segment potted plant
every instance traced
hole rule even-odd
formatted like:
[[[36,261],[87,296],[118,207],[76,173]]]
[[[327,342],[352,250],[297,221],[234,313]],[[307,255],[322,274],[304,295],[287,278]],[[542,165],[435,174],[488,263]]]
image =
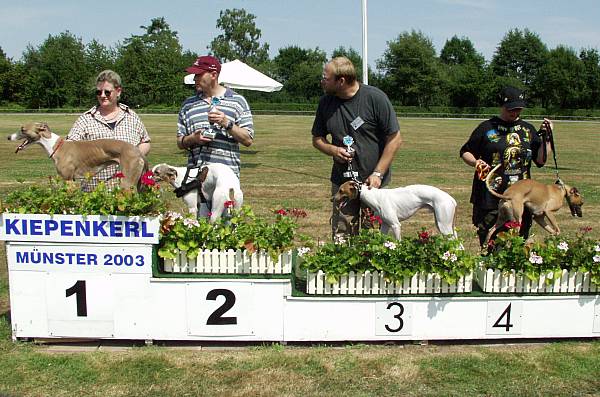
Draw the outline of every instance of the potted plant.
[[[197,219],[174,212],[167,212],[161,222],[161,236],[158,254],[164,261],[164,271],[178,273],[231,273],[254,274],[287,274],[291,273],[294,242],[298,238],[305,238],[296,234],[297,218],[306,217],[305,210],[295,209],[290,210],[280,209],[274,211],[275,219],[271,223],[256,216],[248,206],[244,206],[238,211],[232,209],[230,204],[227,215],[211,224],[206,218]]]
[[[590,236],[591,228],[582,228],[574,237],[549,235],[539,242],[527,241],[518,234],[518,223],[510,222],[505,225],[508,230],[500,233],[492,244],[487,255],[482,257],[476,275],[477,282],[485,292],[513,293],[582,293],[599,291],[600,279],[600,242]]]
[[[423,229],[416,237],[410,237],[397,241],[375,229],[363,229],[358,235],[322,245],[313,250],[307,249],[299,250],[302,268],[307,270],[307,292],[323,294],[417,294],[471,292],[472,271],[475,265],[475,258],[465,250],[461,239],[440,235],[433,235]]]

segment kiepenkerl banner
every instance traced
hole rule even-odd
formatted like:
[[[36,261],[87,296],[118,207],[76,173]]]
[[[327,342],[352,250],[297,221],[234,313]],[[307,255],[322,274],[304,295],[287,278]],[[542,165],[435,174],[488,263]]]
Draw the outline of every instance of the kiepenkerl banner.
[[[0,240],[11,241],[56,242],[85,243],[124,243],[147,244],[157,244],[159,239],[159,232],[160,222],[158,217],[135,217],[91,215],[87,216],[79,215],[17,214],[13,213],[3,213],[0,217]]]

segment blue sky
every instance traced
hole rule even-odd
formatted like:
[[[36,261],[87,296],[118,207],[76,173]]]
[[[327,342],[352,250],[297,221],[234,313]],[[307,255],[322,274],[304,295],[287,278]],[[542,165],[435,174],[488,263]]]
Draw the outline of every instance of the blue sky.
[[[178,34],[184,48],[200,53],[206,52],[211,39],[219,33],[215,26],[220,11],[229,8],[243,8],[256,16],[256,26],[262,30],[262,42],[269,43],[272,58],[279,48],[295,45],[305,48],[319,47],[330,56],[333,49],[342,46],[362,51],[361,0],[229,0],[155,0],[151,1],[133,0],[78,0],[0,0],[0,47],[13,59],[19,59],[28,44],[38,47],[47,37],[68,30],[86,43],[94,39],[108,46],[112,46],[133,34],[141,34],[140,25],[148,25],[152,18],[162,16]],[[423,0],[419,1],[387,0],[368,0],[368,63],[373,66],[385,51],[388,41],[396,39],[403,31],[420,30],[432,40],[438,54],[446,41],[454,35],[470,38],[476,48],[489,62],[498,44],[509,30],[515,28],[527,28],[536,33],[550,49],[562,44],[578,50],[582,48],[600,48],[600,0],[546,1],[536,0],[517,2],[490,0]]]

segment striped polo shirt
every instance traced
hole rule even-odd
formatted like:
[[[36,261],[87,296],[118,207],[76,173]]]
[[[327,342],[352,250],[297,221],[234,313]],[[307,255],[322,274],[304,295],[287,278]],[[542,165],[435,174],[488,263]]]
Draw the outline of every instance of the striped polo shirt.
[[[223,128],[214,125],[212,130],[217,132],[215,138],[207,145],[202,145],[191,148],[188,158],[188,167],[196,167],[210,163],[221,163],[230,167],[239,178],[241,165],[239,143]],[[208,113],[212,105],[207,99],[202,99],[202,91],[185,100],[179,113],[177,137],[189,135],[199,130],[203,131],[209,129]],[[225,93],[219,97],[220,102],[216,107],[225,114],[228,120],[232,120],[238,126],[248,130],[251,138],[254,139],[253,119],[248,103],[244,97],[227,87]]]

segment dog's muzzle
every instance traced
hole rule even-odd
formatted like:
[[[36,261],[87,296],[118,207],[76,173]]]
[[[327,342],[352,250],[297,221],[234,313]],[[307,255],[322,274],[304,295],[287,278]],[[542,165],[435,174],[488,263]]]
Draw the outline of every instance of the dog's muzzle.
[[[579,205],[578,205],[573,204],[569,205],[571,212],[572,216],[582,217],[582,213],[581,206]]]
[[[335,200],[338,211],[340,211],[348,204],[349,200],[349,198],[347,197],[342,197],[341,199],[337,200]]]

